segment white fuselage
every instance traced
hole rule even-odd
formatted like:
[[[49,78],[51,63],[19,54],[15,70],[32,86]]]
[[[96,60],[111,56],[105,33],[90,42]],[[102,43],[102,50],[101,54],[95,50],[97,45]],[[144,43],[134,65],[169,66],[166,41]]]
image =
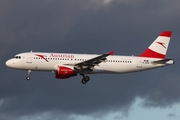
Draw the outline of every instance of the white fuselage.
[[[30,52],[26,52],[28,53],[22,53],[17,55],[13,58],[7,61],[6,65],[12,68],[24,70],[44,71],[57,71],[59,65],[66,65],[79,63],[95,57],[99,55],[80,54],[56,53]],[[112,56],[108,56],[106,60],[95,66],[94,67],[93,71],[82,71],[84,72],[83,74],[105,73],[123,73],[140,71],[154,68],[161,67],[171,64],[173,64],[173,61],[169,61],[168,63],[164,64],[153,64],[152,62],[157,61],[155,60],[160,60],[162,59],[154,58],[143,57],[129,56],[118,56],[114,55]],[[43,57],[41,56],[39,55],[43,55]]]
[[[85,85],[90,79],[90,77],[86,74],[107,73],[124,73],[141,71],[155,68],[162,67],[168,65],[174,64],[174,63],[173,59],[171,59],[165,58],[170,39],[172,32],[170,31],[163,31],[146,50],[138,56],[118,56],[114,55],[114,51],[113,51],[99,55],[87,54],[78,54],[60,53],[56,53],[34,52],[30,52],[22,53],[17,55],[13,58],[7,61],[6,64],[9,67],[22,70],[26,70],[28,71],[28,75],[25,79],[30,80],[30,75],[31,71],[52,71],[55,73],[55,77],[59,79],[64,79],[69,78],[73,76],[81,75],[83,78],[81,82]]]

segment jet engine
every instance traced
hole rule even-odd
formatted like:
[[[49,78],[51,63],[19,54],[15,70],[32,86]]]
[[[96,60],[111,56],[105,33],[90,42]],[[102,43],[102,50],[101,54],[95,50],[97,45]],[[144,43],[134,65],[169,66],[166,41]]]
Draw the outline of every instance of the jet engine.
[[[77,74],[75,71],[73,66],[58,66],[58,69],[56,73],[56,78],[60,79],[64,79],[69,78],[72,76],[76,76]]]

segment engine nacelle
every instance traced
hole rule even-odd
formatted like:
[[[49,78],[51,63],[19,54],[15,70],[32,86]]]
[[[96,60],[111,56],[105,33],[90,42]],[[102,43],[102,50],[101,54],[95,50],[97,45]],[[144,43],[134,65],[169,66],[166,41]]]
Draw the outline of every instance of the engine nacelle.
[[[72,66],[58,66],[58,69],[56,73],[56,78],[60,79],[64,79],[69,78],[72,76],[76,76],[77,75],[74,70],[74,67]]]

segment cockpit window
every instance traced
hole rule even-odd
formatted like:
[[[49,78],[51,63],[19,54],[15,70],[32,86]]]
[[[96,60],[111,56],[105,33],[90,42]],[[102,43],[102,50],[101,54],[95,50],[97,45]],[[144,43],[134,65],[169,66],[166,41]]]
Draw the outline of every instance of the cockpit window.
[[[13,58],[17,59],[21,59],[21,56],[16,56]]]

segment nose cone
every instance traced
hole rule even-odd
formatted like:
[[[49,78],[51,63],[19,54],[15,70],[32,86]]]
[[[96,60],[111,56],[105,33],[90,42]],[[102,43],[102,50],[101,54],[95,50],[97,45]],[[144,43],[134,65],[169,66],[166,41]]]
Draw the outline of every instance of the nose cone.
[[[12,62],[9,60],[8,61],[7,60],[5,64],[7,65],[5,66],[11,67]]]
[[[13,68],[16,68],[17,66],[16,65],[16,61],[15,61],[11,59],[7,61],[6,60],[6,64],[5,62],[6,66]]]

